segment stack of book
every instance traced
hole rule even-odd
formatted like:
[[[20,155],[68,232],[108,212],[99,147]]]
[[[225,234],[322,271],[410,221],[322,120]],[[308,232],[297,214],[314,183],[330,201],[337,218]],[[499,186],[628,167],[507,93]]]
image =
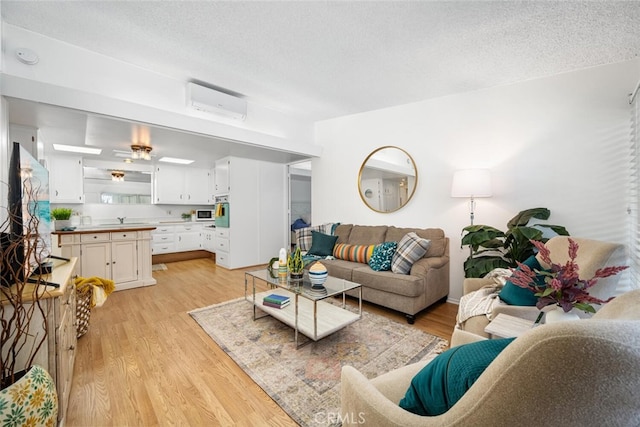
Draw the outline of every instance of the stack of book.
[[[283,308],[290,304],[290,297],[276,294],[271,294],[264,297],[263,300],[263,305],[276,308]]]

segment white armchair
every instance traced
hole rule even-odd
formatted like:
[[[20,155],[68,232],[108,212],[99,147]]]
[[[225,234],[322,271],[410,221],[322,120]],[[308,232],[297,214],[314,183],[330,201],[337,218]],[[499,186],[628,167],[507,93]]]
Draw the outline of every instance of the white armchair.
[[[576,262],[580,268],[580,277],[589,278],[593,276],[596,270],[605,266],[622,265],[626,262],[626,256],[623,245],[619,244],[581,238],[571,237],[579,246]],[[484,330],[491,320],[501,313],[531,320],[535,320],[539,313],[537,307],[508,305],[501,302],[488,315],[475,316],[463,321],[458,320],[454,329],[451,340],[451,347],[488,338]],[[568,236],[557,236],[548,240],[545,245],[550,251],[550,258],[554,263],[563,264],[569,260],[568,249]],[[601,280],[590,290],[590,294],[601,299],[606,299],[615,295],[616,288],[620,275],[616,275]],[[463,295],[466,295],[494,282],[490,279],[467,278],[463,283]]]
[[[503,350],[455,405],[442,415],[430,417],[416,415],[406,411],[398,406],[413,377],[427,362],[412,364],[369,380],[353,367],[343,366],[341,384],[341,415],[344,425],[396,426],[400,427],[449,426],[540,426],[557,425],[568,426],[603,425],[640,426],[640,313],[640,289],[620,296],[607,304],[590,319],[572,322],[564,322],[540,326],[525,333]]]

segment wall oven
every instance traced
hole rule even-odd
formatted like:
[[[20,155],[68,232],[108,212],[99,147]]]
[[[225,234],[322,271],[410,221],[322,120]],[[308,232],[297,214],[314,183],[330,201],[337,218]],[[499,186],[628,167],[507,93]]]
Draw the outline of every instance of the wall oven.
[[[230,223],[230,211],[229,207],[228,196],[217,196],[215,199],[215,219],[216,227],[228,228]]]

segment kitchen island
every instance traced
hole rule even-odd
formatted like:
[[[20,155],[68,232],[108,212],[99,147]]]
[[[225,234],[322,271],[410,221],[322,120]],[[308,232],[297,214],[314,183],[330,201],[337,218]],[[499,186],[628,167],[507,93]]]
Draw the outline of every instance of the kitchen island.
[[[94,276],[114,280],[117,291],[127,289],[145,286],[155,285],[156,281],[152,275],[152,262],[151,251],[152,231],[156,229],[156,225],[142,224],[105,225],[79,228],[72,231],[53,231],[53,239],[57,238],[57,246],[62,256],[68,258],[75,257],[79,259],[75,272],[78,276],[89,277]]]

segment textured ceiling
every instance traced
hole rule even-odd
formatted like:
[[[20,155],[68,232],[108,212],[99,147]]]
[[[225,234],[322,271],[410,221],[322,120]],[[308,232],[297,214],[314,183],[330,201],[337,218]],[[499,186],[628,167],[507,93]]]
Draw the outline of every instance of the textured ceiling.
[[[201,1],[3,1],[0,7],[5,22],[184,80],[196,79],[239,94],[251,101],[285,112],[304,115],[313,120],[324,119],[557,74],[583,68],[631,59],[640,52],[640,2],[602,2],[428,1],[356,2],[334,1],[275,2]]]

